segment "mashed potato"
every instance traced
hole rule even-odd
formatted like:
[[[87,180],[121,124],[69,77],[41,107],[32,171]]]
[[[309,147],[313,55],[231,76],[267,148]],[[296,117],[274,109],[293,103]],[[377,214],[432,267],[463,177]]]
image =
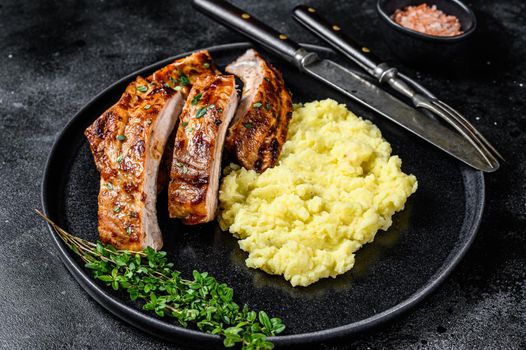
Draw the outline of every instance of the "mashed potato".
[[[391,218],[394,213],[403,209],[407,199],[417,188],[416,177],[401,172],[401,159],[391,155],[391,147],[383,138],[378,128],[370,122],[357,117],[343,105],[329,99],[295,106],[287,141],[284,145],[279,164],[261,174],[231,164],[225,170],[220,189],[220,227],[238,237],[240,247],[248,253],[247,266],[261,269],[271,274],[281,274],[294,286],[306,286],[326,277],[335,277],[351,269],[354,264],[354,253],[366,243],[373,241],[378,229],[387,230],[392,224]]]

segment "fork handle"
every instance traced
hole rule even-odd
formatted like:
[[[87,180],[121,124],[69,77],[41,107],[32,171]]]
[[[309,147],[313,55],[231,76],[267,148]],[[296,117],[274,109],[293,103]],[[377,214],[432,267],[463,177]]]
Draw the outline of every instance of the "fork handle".
[[[376,76],[374,73],[381,61],[372,53],[370,49],[355,42],[349,35],[345,33],[339,25],[328,21],[318,13],[316,9],[312,7],[304,5],[299,5],[294,8],[293,13],[293,18],[310,31],[322,39],[374,76]]]

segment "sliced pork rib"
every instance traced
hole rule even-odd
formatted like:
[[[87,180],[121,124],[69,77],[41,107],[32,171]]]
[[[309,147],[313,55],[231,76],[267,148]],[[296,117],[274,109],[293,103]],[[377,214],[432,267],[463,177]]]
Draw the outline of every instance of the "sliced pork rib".
[[[214,65],[212,58],[207,50],[202,50],[177,60],[166,66],[156,71],[146,79],[150,81],[155,81],[167,88],[182,92],[185,97],[187,96],[191,88],[193,82],[203,75],[215,75],[220,73]]]
[[[229,124],[235,112],[238,100],[234,77],[217,75],[200,78],[194,84],[184,106],[176,136],[170,179],[168,204],[170,218],[181,218],[185,224],[196,224],[208,222],[214,219],[217,203],[218,184],[220,175],[221,156],[226,132]]]
[[[285,86],[281,73],[269,64],[253,49],[249,49],[235,61],[226,67],[226,71],[239,77],[244,83],[242,98],[232,123],[228,131],[226,141],[226,147],[236,158],[240,165],[248,169],[252,169],[258,172],[262,172],[268,168],[273,167],[277,162],[287,135],[288,126],[292,113],[292,102],[291,97]]]
[[[101,177],[98,204],[99,234],[102,242],[111,244],[119,249],[140,250],[150,246],[157,250],[162,247],[162,236],[157,223],[156,210],[157,172],[167,139],[175,124],[184,102],[181,93],[167,90],[158,84],[138,77],[136,81],[130,84],[117,104],[110,108],[87,129],[85,134],[89,141]]]
[[[212,58],[207,50],[203,50],[177,60],[170,64],[160,69],[146,79],[158,82],[166,88],[176,91],[180,91],[183,95],[184,99],[188,96],[192,83],[198,78],[205,75],[210,75],[221,74],[213,62]],[[169,137],[159,170],[158,183],[158,191],[160,191],[168,184],[173,152],[173,144],[175,139],[176,127],[173,132]]]
[[[99,117],[85,132],[101,177],[98,203],[99,235],[102,242],[111,244],[118,249],[141,250],[149,246],[155,249],[161,249],[163,242],[156,215],[157,181],[159,166],[167,140],[177,122],[185,100],[184,92],[188,92],[190,84],[200,76],[215,73],[210,57],[207,52],[200,52],[177,61],[155,73],[147,79],[139,77],[128,86],[118,102]],[[169,83],[178,82],[184,86],[179,89]]]

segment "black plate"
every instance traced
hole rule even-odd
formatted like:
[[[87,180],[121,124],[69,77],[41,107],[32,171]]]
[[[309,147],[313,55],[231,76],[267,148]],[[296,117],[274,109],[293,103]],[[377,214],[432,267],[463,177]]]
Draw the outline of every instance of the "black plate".
[[[415,174],[419,182],[419,189],[407,202],[405,210],[395,215],[393,226],[386,232],[380,232],[375,241],[357,252],[355,269],[335,279],[326,279],[305,288],[293,288],[283,279],[244,266],[246,254],[239,249],[235,240],[230,234],[221,232],[215,223],[197,227],[186,227],[166,218],[166,192],[159,197],[159,221],[165,240],[164,248],[183,275],[190,276],[192,269],[205,271],[234,288],[237,302],[282,318],[287,326],[286,333],[271,340],[278,345],[310,343],[350,334],[370,328],[407,310],[420,301],[441,283],[461,259],[474,238],[482,215],[484,200],[484,181],[482,173],[465,167],[457,161],[386,120],[362,108],[354,102],[283,63],[274,61],[275,65],[282,70],[295,102],[329,98],[344,102],[359,115],[377,124],[397,155],[403,159],[403,171]],[[91,241],[97,241],[97,198],[99,177],[82,131],[118,99],[127,84],[137,75],[146,75],[186,53],[162,61],[136,72],[115,83],[93,99],[75,116],[58,137],[47,162],[42,188],[42,202],[46,215],[70,232]],[[82,265],[53,233],[62,261],[85,290],[99,303],[121,319],[149,333],[171,341],[209,348],[222,346],[219,337],[179,327],[171,319],[162,319],[141,310],[139,305],[129,302],[126,296],[112,291],[92,279]],[[220,68],[248,49],[250,44],[241,43],[208,48]],[[309,48],[337,60],[329,49],[311,46]]]

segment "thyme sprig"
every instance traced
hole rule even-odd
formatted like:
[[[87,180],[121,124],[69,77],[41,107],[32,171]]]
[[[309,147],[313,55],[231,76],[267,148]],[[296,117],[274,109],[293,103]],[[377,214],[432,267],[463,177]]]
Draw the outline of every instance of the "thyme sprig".
[[[148,248],[141,252],[122,250],[116,250],[113,246],[90,242],[68,233],[43,214],[37,210],[38,214],[51,225],[56,233],[69,248],[81,258],[94,277],[115,290],[124,290],[128,292],[130,299],[143,301],[143,309],[154,312],[160,317],[174,317],[183,328],[193,324],[201,331],[222,336],[225,348],[241,345],[243,349],[273,349],[273,344],[266,338],[282,332],[286,327],[279,318],[271,318],[263,311],[256,312],[249,309],[246,304],[242,309],[233,299],[234,291],[225,284],[217,282],[216,279],[204,272],[193,271],[193,279],[183,279],[166,257],[166,252]]]

